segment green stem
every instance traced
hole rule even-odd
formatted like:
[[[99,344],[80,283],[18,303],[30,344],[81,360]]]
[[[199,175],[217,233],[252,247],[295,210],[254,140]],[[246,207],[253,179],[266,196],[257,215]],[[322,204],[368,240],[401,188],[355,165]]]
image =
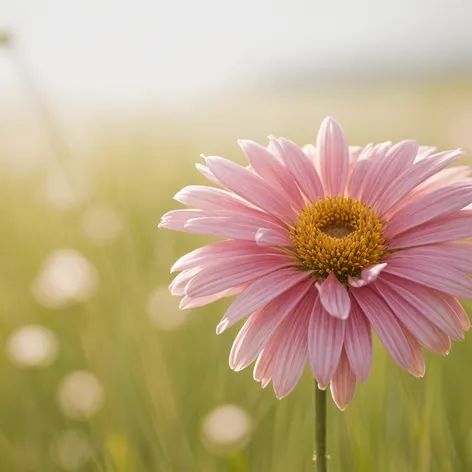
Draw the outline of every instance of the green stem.
[[[315,413],[314,422],[314,450],[315,472],[327,472],[327,442],[326,435],[327,413],[326,390],[319,389],[315,381],[314,390],[315,388],[314,397],[314,415]]]

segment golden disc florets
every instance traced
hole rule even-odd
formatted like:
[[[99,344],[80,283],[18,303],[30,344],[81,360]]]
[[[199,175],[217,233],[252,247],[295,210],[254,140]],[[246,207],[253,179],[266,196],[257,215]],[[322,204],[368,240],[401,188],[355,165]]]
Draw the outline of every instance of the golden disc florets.
[[[323,281],[332,271],[341,282],[346,283],[349,276],[357,278],[363,269],[381,261],[386,252],[383,234],[383,222],[369,206],[362,202],[351,198],[339,197],[326,197],[306,206],[300,214],[295,226],[291,230],[291,239],[295,247],[295,252],[299,259],[306,268],[314,271],[316,276]]]

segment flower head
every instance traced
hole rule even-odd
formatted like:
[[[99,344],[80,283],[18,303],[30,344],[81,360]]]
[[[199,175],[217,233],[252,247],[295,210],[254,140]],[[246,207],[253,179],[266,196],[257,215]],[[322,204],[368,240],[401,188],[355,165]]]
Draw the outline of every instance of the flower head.
[[[459,150],[436,153],[434,148],[420,146],[413,140],[349,148],[344,132],[336,121],[327,117],[320,127],[316,146],[308,145],[302,149],[288,139],[271,137],[267,148],[250,141],[239,141],[250,165],[246,168],[220,157],[206,157],[206,166],[196,164],[203,176],[227,189],[199,186],[184,187],[175,197],[178,202],[197,208],[172,211],[163,216],[160,226],[181,231],[219,237],[226,240],[197,249],[178,260],[171,270],[180,272],[169,287],[173,295],[182,296],[181,308],[201,306],[229,295],[237,295],[217,328],[218,334],[249,315],[234,342],[230,355],[230,366],[238,372],[255,361],[254,378],[265,387],[271,380],[278,398],[289,394],[298,382],[307,361],[321,389],[330,386],[334,401],[343,410],[354,396],[357,380],[365,382],[369,376],[372,360],[372,328],[397,364],[415,376],[423,376],[425,369],[422,346],[438,354],[447,354],[451,339],[460,339],[471,324],[456,297],[472,298],[472,242],[463,240],[472,236],[472,184],[468,167],[446,167],[462,155]]]

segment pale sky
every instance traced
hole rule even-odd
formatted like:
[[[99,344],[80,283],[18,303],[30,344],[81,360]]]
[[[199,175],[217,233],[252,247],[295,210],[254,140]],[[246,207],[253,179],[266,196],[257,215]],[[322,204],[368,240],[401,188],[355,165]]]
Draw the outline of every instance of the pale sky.
[[[472,58],[472,0],[285,0],[188,0],[184,1],[136,0],[0,0],[0,26],[14,33],[22,50],[44,88],[57,100],[93,105],[112,103],[145,103],[150,100],[174,103],[191,101],[238,84],[250,84],[277,71],[308,68],[314,70],[345,68],[367,63],[382,69],[394,67],[425,65],[440,67],[452,57]],[[18,93],[14,72],[5,51],[0,51],[0,96]]]

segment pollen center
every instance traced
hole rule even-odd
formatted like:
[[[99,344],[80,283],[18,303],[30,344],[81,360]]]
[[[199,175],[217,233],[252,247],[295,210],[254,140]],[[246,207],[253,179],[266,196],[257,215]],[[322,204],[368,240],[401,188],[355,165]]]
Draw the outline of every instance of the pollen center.
[[[291,230],[291,239],[295,247],[295,252],[298,258],[307,269],[314,271],[316,276],[322,280],[326,278],[333,271],[339,281],[346,283],[349,276],[357,278],[363,269],[373,264],[380,262],[386,252],[383,234],[383,222],[373,209],[362,202],[351,198],[339,197],[326,197],[306,206],[300,214],[295,226]]]

